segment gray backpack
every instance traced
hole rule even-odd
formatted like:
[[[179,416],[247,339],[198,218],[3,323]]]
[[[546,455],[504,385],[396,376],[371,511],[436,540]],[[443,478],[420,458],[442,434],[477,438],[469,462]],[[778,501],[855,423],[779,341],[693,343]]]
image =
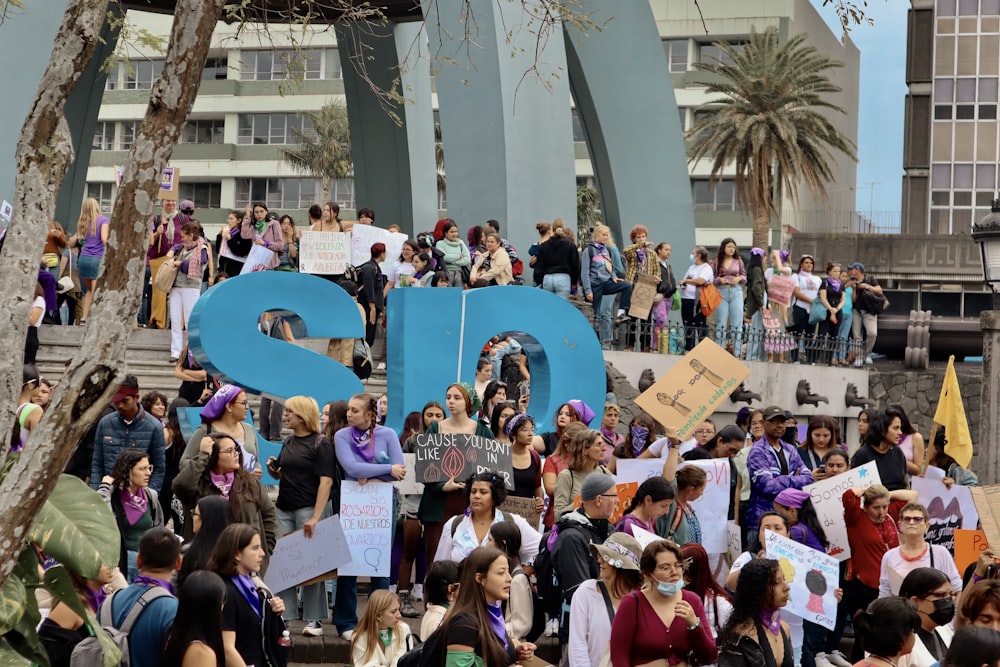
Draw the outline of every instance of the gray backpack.
[[[159,586],[150,586],[135,602],[123,621],[121,628],[116,628],[113,623],[112,604],[115,593],[108,597],[101,606],[98,617],[100,627],[95,632],[106,632],[120,649],[122,657],[119,663],[120,667],[128,667],[130,663],[128,636],[135,623],[148,604],[159,597],[170,596],[170,592]],[[103,650],[99,637],[95,634],[80,641],[73,649],[70,660],[71,667],[104,667]]]

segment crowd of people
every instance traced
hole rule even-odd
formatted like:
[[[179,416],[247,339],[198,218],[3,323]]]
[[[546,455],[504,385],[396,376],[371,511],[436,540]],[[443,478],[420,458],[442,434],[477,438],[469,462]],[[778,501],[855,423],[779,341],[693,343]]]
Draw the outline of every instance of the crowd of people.
[[[98,579],[76,581],[81,599],[96,612],[108,604],[113,624],[121,624],[138,604],[143,610],[129,637],[141,647],[132,662],[154,665],[281,665],[284,620],[302,619],[307,637],[333,632],[350,642],[354,665],[393,665],[421,639],[421,650],[448,666],[519,664],[532,658],[539,636],[556,637],[567,666],[677,664],[921,667],[995,663],[985,652],[1000,634],[1000,572],[989,549],[962,573],[946,547],[926,542],[930,516],[909,481],[934,466],[946,484],[976,485],[976,476],[946,454],[946,433],[926,442],[898,405],[861,411],[858,420],[859,447],[849,452],[839,419],[813,414],[801,439],[794,415],[779,406],[741,410],[733,425],[705,420],[685,442],[643,412],[621,425],[619,405],[608,401],[600,414],[578,398],[561,404],[550,426],[535,422],[523,404],[500,393],[488,355],[474,381],[455,383],[410,416],[399,434],[384,425],[386,398],[363,394],[321,406],[307,396],[289,397],[281,407],[281,454],[261,461],[244,389],[223,384],[202,404],[200,427],[185,439],[175,415],[188,401],[141,394],[135,377],[126,378],[69,470],[86,479],[108,504],[117,521],[120,556]],[[424,485],[423,494],[395,495],[393,574],[370,579],[363,609],[354,576],[272,592],[260,580],[279,537],[300,529],[310,537],[319,521],[339,511],[342,480],[396,484],[406,476],[405,453],[415,451],[417,434],[477,434],[512,446],[513,489],[496,470]],[[833,630],[787,612],[788,582],[765,546],[768,530],[825,554],[831,545],[806,486],[865,464],[875,464],[881,484],[845,490],[838,500],[852,556],[841,568]],[[53,665],[68,665],[73,646],[87,635],[79,615],[57,603],[40,630]],[[704,471],[684,461],[726,459],[732,471],[727,516],[700,516],[696,504],[708,484]],[[615,472],[621,459],[661,459],[662,474],[641,483],[627,507],[620,507]],[[727,519],[741,526],[744,553],[730,563],[703,548],[704,527]],[[48,388],[33,366],[25,366],[23,399],[26,407],[18,442],[29,443],[31,427],[47,404]],[[504,509],[507,495],[535,499],[536,522]],[[276,489],[262,484],[263,469],[279,480]],[[403,620],[423,617],[417,633]],[[485,380],[488,406],[475,387]],[[849,625],[854,643],[842,642]]]
[[[539,238],[528,250],[526,263],[503,235],[496,219],[469,228],[464,239],[456,221],[442,218],[431,231],[418,233],[404,243],[398,257],[388,257],[384,244],[373,244],[370,259],[342,274],[328,275],[359,302],[366,325],[366,343],[372,347],[392,289],[400,287],[478,287],[527,283],[566,299],[573,297],[592,306],[596,331],[606,350],[616,341],[626,350],[684,353],[708,335],[740,359],[858,366],[870,364],[878,330],[878,316],[889,304],[877,279],[867,274],[864,264],[829,261],[819,275],[814,256],[802,255],[794,272],[787,251],[753,248],[744,256],[732,238],[722,239],[714,258],[703,245],[692,249],[688,271],[677,278],[670,264],[671,243],[649,241],[647,227],[638,224],[629,231],[629,244],[619,250],[608,225],[596,224],[589,240],[578,239],[562,219],[536,224]],[[180,361],[187,321],[200,294],[218,282],[240,274],[249,258],[257,269],[298,271],[301,228],[291,215],[273,213],[262,201],[231,212],[212,244],[196,218],[192,201],[162,200],[162,210],[151,218],[142,304],[136,325],[171,330],[170,361]],[[57,221],[50,225],[30,318],[24,363],[35,363],[37,328],[42,323],[85,323],[88,317],[110,227],[95,198],[85,200],[76,233],[69,237]],[[360,208],[357,222],[340,220],[338,203],[313,204],[308,211],[309,231],[347,232],[356,224],[375,224],[375,210]],[[656,288],[647,316],[629,317],[634,289],[641,281]],[[683,327],[669,324],[670,310],[679,311]],[[387,231],[401,231],[395,223]]]

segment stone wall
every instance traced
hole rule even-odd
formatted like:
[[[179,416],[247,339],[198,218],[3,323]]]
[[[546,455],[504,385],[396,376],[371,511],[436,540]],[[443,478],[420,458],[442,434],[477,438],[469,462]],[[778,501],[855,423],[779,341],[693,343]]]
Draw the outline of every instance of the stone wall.
[[[874,369],[869,376],[869,396],[881,408],[890,403],[900,403],[913,424],[925,437],[929,438],[946,367],[942,366],[924,371],[885,370]],[[970,468],[978,474],[983,474],[979,467],[978,454],[980,450],[980,397],[982,378],[982,366],[978,364],[957,364],[956,369],[970,430],[976,451]]]

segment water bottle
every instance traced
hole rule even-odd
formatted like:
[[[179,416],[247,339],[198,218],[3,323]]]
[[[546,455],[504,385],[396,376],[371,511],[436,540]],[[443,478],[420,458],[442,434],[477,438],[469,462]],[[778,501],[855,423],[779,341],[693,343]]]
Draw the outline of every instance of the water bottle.
[[[292,643],[289,630],[287,629],[283,631],[281,636],[278,640],[278,645],[285,648],[290,647]]]

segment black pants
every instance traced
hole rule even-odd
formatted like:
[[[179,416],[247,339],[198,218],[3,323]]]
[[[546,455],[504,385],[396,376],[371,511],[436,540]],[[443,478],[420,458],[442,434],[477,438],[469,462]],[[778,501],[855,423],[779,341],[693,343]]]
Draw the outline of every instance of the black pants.
[[[681,315],[685,330],[685,350],[690,351],[707,333],[707,323],[706,316],[701,313],[700,307],[700,303],[698,299],[682,299]]]
[[[791,359],[794,363],[799,360],[799,350],[800,344],[804,344],[806,350],[807,362],[810,363],[814,361],[815,351],[811,348],[814,342],[812,334],[816,325],[809,325],[809,311],[797,306],[791,308],[792,314],[792,319],[791,323],[787,328],[787,332],[795,336],[795,346],[791,352]]]
[[[371,322],[370,306],[365,305],[364,308],[366,314],[365,319],[365,339],[369,346],[374,345],[379,321],[382,315],[382,310],[376,308],[375,313],[374,323]]]
[[[29,326],[26,335],[23,364],[35,364],[36,360],[37,351],[39,347],[38,332],[38,328],[34,326]]]

